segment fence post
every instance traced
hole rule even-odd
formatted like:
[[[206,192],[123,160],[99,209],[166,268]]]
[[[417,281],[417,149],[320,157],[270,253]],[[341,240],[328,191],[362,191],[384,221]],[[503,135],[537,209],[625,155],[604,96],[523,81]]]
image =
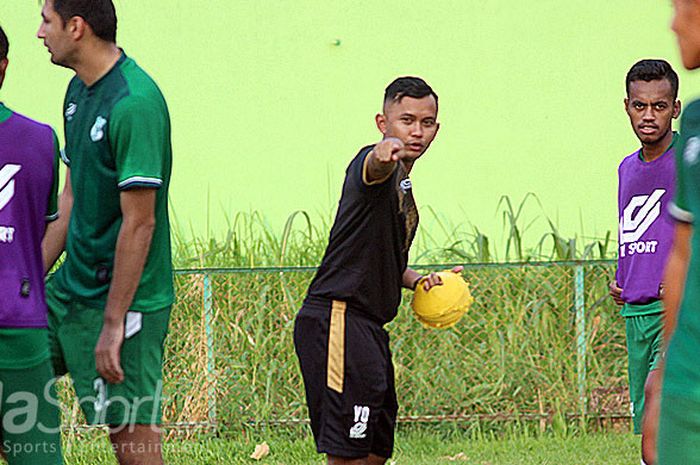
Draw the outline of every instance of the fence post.
[[[217,431],[216,416],[216,383],[214,349],[213,326],[213,303],[212,282],[210,274],[205,274],[203,282],[204,316],[206,342],[207,378],[208,419],[210,426],[216,434]]]
[[[575,266],[575,300],[576,322],[577,350],[577,364],[578,386],[578,392],[580,413],[585,417],[587,413],[586,382],[586,375],[587,344],[586,329],[585,300],[585,290],[584,269],[583,265],[579,264]]]

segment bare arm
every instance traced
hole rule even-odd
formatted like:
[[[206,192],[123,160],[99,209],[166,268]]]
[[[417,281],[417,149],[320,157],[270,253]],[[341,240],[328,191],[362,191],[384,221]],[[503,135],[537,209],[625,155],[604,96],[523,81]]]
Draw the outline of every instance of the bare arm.
[[[409,289],[414,290],[421,279],[426,278],[422,283],[423,288],[427,291],[434,286],[443,284],[441,278],[434,272],[426,276],[422,275],[411,268],[407,266],[402,276],[402,287]],[[450,270],[454,273],[461,273],[465,267],[461,266],[456,266]]]
[[[146,261],[155,227],[155,215],[156,189],[136,189],[122,192],[119,197],[123,218],[116,244],[113,274],[106,305],[102,331],[95,350],[97,371],[111,384],[123,381],[123,372],[120,365],[119,354],[124,336],[124,320],[138,287]]]
[[[52,268],[64,250],[65,246],[68,227],[73,204],[73,195],[70,177],[70,167],[66,172],[66,176],[64,188],[59,198],[58,204],[59,216],[56,220],[49,223],[42,241],[42,253],[45,275]]]
[[[673,244],[666,267],[664,275],[664,339],[667,345],[675,330],[677,322],[678,312],[683,293],[690,256],[690,240],[692,233],[692,225],[688,223],[678,222],[675,227]]]
[[[368,185],[381,183],[387,180],[396,168],[398,162],[404,155],[403,149],[404,145],[399,139],[393,138],[387,138],[376,144],[373,150],[367,155],[363,169],[363,181]]]

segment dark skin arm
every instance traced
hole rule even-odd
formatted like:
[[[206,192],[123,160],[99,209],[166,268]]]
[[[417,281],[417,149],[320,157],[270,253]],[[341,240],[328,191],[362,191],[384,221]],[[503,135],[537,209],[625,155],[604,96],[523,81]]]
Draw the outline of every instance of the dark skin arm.
[[[426,276],[422,275],[411,268],[407,267],[402,276],[402,284],[404,288],[415,290],[413,287],[417,280],[420,279],[425,278],[421,284],[426,291],[428,291],[433,287],[437,285],[442,285],[442,281],[437,273],[433,272]],[[454,273],[461,273],[465,267],[461,266],[456,266],[450,270]]]
[[[367,157],[365,176],[366,183],[372,183],[384,181],[391,175],[396,168],[398,161],[404,157],[404,145],[402,141],[396,138],[387,138],[376,144],[374,148]]]
[[[124,328],[125,316],[132,302],[140,281],[146,261],[155,226],[156,189],[135,189],[122,192],[119,196],[123,219],[116,245],[113,275],[108,295],[102,330],[95,349],[96,365],[97,370],[106,381],[113,384],[123,382],[124,376],[120,361],[120,351],[124,338]]]

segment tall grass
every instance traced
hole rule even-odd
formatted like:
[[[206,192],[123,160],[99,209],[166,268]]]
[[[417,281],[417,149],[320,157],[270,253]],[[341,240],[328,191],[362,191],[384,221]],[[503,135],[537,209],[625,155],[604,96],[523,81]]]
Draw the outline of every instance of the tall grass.
[[[508,195],[501,197],[496,212],[502,219],[502,239],[494,240],[477,227],[467,222],[454,224],[428,205],[421,210],[422,222],[412,249],[412,264],[442,263],[478,263],[605,259],[614,258],[615,249],[610,230],[602,237],[588,237],[583,234],[568,236],[562,234],[554,222],[546,215],[536,195],[529,193],[516,205]],[[260,211],[237,212],[232,218],[226,216],[227,228],[222,235],[198,236],[192,231],[187,235],[177,217],[173,214],[174,263],[177,268],[224,267],[314,266],[320,262],[326,246],[331,225],[326,216],[319,215],[313,219],[307,211],[296,211],[289,215],[281,231],[275,230]],[[540,233],[532,231],[534,224],[541,224],[544,219],[548,228]]]

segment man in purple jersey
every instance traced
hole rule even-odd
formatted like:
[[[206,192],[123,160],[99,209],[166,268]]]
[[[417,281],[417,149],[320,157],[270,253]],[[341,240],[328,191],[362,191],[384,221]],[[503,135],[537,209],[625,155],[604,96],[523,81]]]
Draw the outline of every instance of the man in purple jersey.
[[[624,159],[619,166],[618,206],[619,210],[619,251],[616,278],[610,285],[610,295],[621,308],[621,315],[625,317],[628,354],[628,370],[634,429],[635,434],[642,434],[642,464],[652,464],[656,460],[654,447],[658,414],[659,397],[653,388],[658,371],[662,346],[662,275],[671,248],[673,236],[673,223],[667,212],[667,206],[673,199],[675,180],[674,144],[678,136],[672,131],[672,120],[679,116],[681,104],[677,99],[678,77],[669,64],[662,60],[642,60],[634,65],[627,74],[625,107],[634,131],[642,147]]]
[[[60,424],[58,404],[53,387],[53,372],[48,351],[47,310],[44,287],[44,265],[42,257],[42,243],[47,223],[57,217],[56,195],[57,191],[58,143],[54,132],[49,126],[39,123],[13,112],[0,103],[0,408],[0,455],[5,457],[10,465],[41,464],[62,464],[60,441]],[[0,27],[0,87],[4,79],[8,64],[7,54],[9,47],[6,35]]]

